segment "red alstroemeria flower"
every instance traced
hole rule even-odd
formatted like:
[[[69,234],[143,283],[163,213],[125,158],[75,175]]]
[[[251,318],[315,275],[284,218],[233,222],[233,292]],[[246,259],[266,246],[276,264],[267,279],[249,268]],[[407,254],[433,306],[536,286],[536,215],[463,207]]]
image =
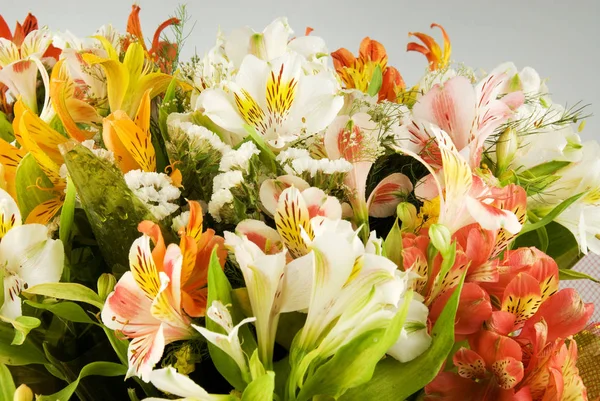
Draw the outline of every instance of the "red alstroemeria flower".
[[[0,38],[4,38],[13,42],[16,46],[20,47],[29,33],[38,29],[38,22],[36,17],[30,13],[29,13],[22,24],[17,21],[14,33],[11,33],[10,29],[1,14],[0,17]],[[58,60],[61,50],[50,44],[42,56],[47,57],[51,57]]]
[[[360,45],[358,58],[353,55],[348,49],[341,48],[331,53],[336,71],[344,83],[347,89],[356,89],[366,93],[376,67],[379,66],[382,73],[382,84],[378,94],[378,101],[387,100],[393,102],[397,101],[400,93],[404,90],[405,84],[399,71],[393,67],[387,66],[387,54],[385,48],[381,43],[367,37],[363,39]]]
[[[523,379],[524,373],[521,348],[515,340],[489,331],[482,331],[468,339],[470,349],[464,347],[458,350],[452,359],[458,369],[458,373],[445,372],[441,374],[425,387],[428,400],[463,400],[482,401],[515,400],[515,387]],[[459,389],[460,398],[456,398],[456,393],[451,390]]]
[[[134,4],[128,19],[127,26],[127,32],[136,38],[147,53],[150,59],[157,63],[162,72],[169,74],[173,71],[173,65],[178,53],[178,44],[165,41],[161,41],[160,37],[165,28],[170,26],[179,24],[180,20],[176,18],[170,18],[159,25],[155,32],[152,40],[150,49],[146,48],[145,39],[142,32],[139,16],[140,7]],[[126,50],[128,44],[125,44],[124,49]]]

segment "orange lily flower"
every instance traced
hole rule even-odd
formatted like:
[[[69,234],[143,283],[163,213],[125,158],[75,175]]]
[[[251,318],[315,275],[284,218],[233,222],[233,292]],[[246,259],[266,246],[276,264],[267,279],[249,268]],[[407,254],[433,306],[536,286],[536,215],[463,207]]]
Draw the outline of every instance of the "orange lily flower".
[[[11,41],[17,46],[21,46],[24,40],[29,33],[38,29],[38,22],[36,17],[30,13],[29,13],[21,25],[18,21],[13,34],[1,14],[0,17],[0,38],[4,38]],[[51,45],[50,45],[44,54],[44,57],[52,57],[58,60],[61,50]]]
[[[429,66],[431,71],[442,69],[448,66],[450,60],[451,50],[451,43],[446,31],[441,25],[434,23],[431,24],[431,28],[438,27],[442,32],[444,43],[444,49],[442,50],[439,44],[431,36],[418,32],[409,32],[409,36],[414,36],[421,40],[424,45],[413,42],[408,43],[407,47],[407,51],[415,51],[425,55],[429,62]]]
[[[202,209],[199,203],[194,201],[189,201],[190,211],[188,224],[179,230],[181,238],[179,246],[183,257],[181,275],[181,306],[188,316],[195,317],[205,316],[208,291],[208,270],[213,247],[218,246],[217,253],[221,267],[224,266],[227,255],[227,251],[224,246],[224,239],[216,234],[211,228],[203,232],[203,224]],[[145,221],[139,224],[139,230],[152,238],[155,244],[153,254],[159,255],[164,254],[166,248],[158,225],[149,221]]]
[[[140,7],[134,4],[128,19],[127,26],[127,32],[138,39],[138,41],[147,53],[150,59],[157,63],[161,70],[166,73],[172,73],[173,62],[177,56],[178,48],[177,44],[166,41],[161,41],[160,37],[164,29],[170,26],[179,24],[180,20],[176,18],[170,18],[159,25],[154,34],[150,50],[146,47],[139,17]],[[126,44],[125,49],[128,48]]]
[[[383,81],[378,94],[379,101],[386,100],[396,102],[399,95],[405,88],[405,84],[399,71],[393,67],[387,66],[388,57],[385,48],[381,43],[371,39],[365,36],[360,45],[358,59],[347,49],[341,48],[331,54],[336,71],[348,89],[357,89],[366,93],[374,73],[377,66],[381,69]]]

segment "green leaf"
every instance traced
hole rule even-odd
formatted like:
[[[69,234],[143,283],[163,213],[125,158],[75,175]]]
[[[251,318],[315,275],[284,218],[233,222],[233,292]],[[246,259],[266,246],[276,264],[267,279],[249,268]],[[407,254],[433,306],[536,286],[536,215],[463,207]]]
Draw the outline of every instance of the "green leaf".
[[[275,372],[269,371],[263,375],[254,380],[247,386],[242,395],[241,401],[272,401],[274,398],[274,386]]]
[[[254,380],[266,374],[267,372],[264,367],[258,356],[258,350],[255,350],[252,355],[249,361],[249,366],[251,374],[252,379]]]
[[[569,198],[563,201],[537,222],[525,224],[519,234],[519,236],[538,229],[545,226],[551,222],[557,217],[567,208],[576,201],[582,197],[586,193],[580,193]]]
[[[39,396],[36,401],[66,401],[70,400],[76,389],[81,379],[92,375],[108,377],[124,376],[127,372],[127,368],[120,364],[109,362],[93,362],[83,367],[80,372],[76,380],[71,383],[62,390],[49,396]]]
[[[83,308],[76,303],[67,301],[54,303],[39,303],[31,301],[25,301],[25,303],[38,309],[46,310],[63,319],[74,322],[92,324],[97,324]]]
[[[63,244],[66,244],[70,241],[72,228],[74,217],[76,194],[75,187],[71,180],[67,178],[66,196],[63,204],[60,216],[59,237]]]
[[[13,142],[15,139],[12,125],[7,116],[4,112],[0,112],[0,138],[4,140],[9,143]]]
[[[540,246],[539,248],[542,252],[546,252],[548,248],[549,243],[549,239],[547,231],[545,226],[541,227],[536,230],[536,233],[540,242]]]
[[[573,269],[559,269],[559,279],[562,280],[576,280],[585,279],[590,280],[597,283],[600,283],[600,280],[584,273],[572,270]]]
[[[377,399],[386,400],[404,400],[421,389],[432,380],[438,374],[454,344],[454,329],[455,317],[464,280],[464,274],[461,281],[450,298],[435,324],[431,334],[433,339],[431,347],[414,360],[406,363],[401,363],[392,358],[386,358],[379,363],[371,380],[363,386],[350,390],[339,401],[360,401],[369,399],[373,394],[377,394]]]
[[[398,339],[408,312],[409,305],[414,294],[410,291],[405,294],[404,302],[390,323],[387,329],[381,328],[368,331],[360,335],[339,349],[332,358],[321,366],[310,376],[306,380],[298,396],[298,401],[307,401],[318,395],[328,395],[337,399],[349,389],[368,383],[372,377],[378,363],[388,350]],[[368,397],[364,397],[360,400],[369,399]]]
[[[561,169],[571,164],[570,162],[564,161],[550,161],[533,167],[527,170],[523,171],[520,175],[521,175],[528,179],[533,178],[537,178],[545,176],[554,174]]]
[[[571,269],[583,256],[580,252],[578,243],[572,233],[566,228],[556,222],[552,222],[545,226],[548,237],[548,243],[547,254],[552,257],[561,269]],[[534,246],[540,248],[541,246],[538,236],[536,232],[530,232],[518,237],[514,243],[514,247],[529,247]]]
[[[383,81],[383,76],[381,66],[377,65],[374,70],[371,80],[368,86],[367,93],[370,96],[376,96],[381,88]]]
[[[139,237],[138,224],[144,220],[157,221],[148,209],[132,192],[127,186],[121,172],[113,165],[104,160],[98,158],[88,149],[81,145],[69,142],[60,146],[72,181],[75,185],[81,204],[86,213],[91,227],[107,265],[114,270],[118,266],[129,266],[129,250],[133,241]],[[161,227],[166,243],[176,242],[169,227]]]
[[[28,294],[39,295],[60,299],[87,303],[101,309],[103,308],[103,303],[97,294],[89,288],[83,285],[75,283],[44,283],[29,288],[23,291]]]
[[[402,268],[403,264],[402,252],[403,248],[402,241],[402,235],[400,227],[398,223],[398,218],[396,218],[395,222],[388,234],[384,242],[383,247],[386,257],[395,263],[398,267]]]
[[[52,199],[54,196],[51,191],[43,190],[38,187],[51,188],[54,186],[40,168],[32,155],[29,152],[21,161],[17,167],[15,180],[17,195],[17,200],[23,221],[25,221],[30,212],[41,203]]]
[[[12,376],[8,368],[5,364],[0,363],[0,401],[13,401],[14,394],[16,389]]]
[[[269,170],[276,174],[277,171],[276,155],[273,152],[269,147],[262,136],[258,134],[254,127],[246,124],[244,127],[249,136],[252,141],[254,141],[260,151],[259,158]]]
[[[210,306],[216,299],[225,305],[232,304],[231,286],[220,264],[216,252],[216,246],[211,256],[208,273],[208,289],[207,306]],[[208,343],[208,347],[211,358],[215,366],[219,372],[232,386],[241,391],[246,387],[246,383],[238,366],[234,360],[222,350],[211,343]],[[252,354],[256,348],[256,343],[246,324],[240,328],[239,333],[244,349],[248,356]],[[206,328],[211,331],[226,334],[223,328],[210,319],[206,319]],[[240,313],[235,308],[231,308],[230,310],[234,324],[241,322]]]
[[[20,316],[14,319],[16,320],[10,321],[15,329],[15,334],[11,344],[14,345],[22,345],[30,331],[40,326],[41,322],[40,320],[34,317],[24,316]]]
[[[14,330],[12,326],[7,324],[0,324],[0,363],[13,366],[19,366],[33,364],[45,364],[48,362],[43,352],[28,338],[20,345],[12,345],[11,343],[14,336]]]

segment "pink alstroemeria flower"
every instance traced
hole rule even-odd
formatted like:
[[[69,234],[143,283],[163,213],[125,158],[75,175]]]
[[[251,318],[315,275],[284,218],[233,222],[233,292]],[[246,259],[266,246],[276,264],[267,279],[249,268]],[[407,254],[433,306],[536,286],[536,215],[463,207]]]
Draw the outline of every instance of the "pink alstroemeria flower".
[[[137,376],[148,383],[154,365],[161,359],[166,344],[176,341],[191,338],[194,334],[189,318],[181,311],[181,291],[180,287],[182,264],[182,256],[180,248],[172,243],[166,250],[160,234],[152,252],[150,248],[151,233],[145,233],[142,237],[135,240],[131,248],[129,257],[131,270],[125,273],[118,282],[114,291],[108,297],[101,314],[103,323],[110,329],[117,330],[131,340],[128,351],[129,370],[126,377]]]

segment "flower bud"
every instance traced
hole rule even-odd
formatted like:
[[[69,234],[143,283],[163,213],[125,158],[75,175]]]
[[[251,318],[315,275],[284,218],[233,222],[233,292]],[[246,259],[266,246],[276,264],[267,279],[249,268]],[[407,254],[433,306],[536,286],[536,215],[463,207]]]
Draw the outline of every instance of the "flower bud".
[[[416,207],[412,204],[407,202],[402,202],[398,204],[396,211],[397,217],[402,221],[401,231],[414,231],[417,223],[417,211]]]
[[[451,235],[450,231],[446,226],[439,224],[432,224],[429,229],[428,233],[432,244],[443,256],[448,253],[451,243]]]
[[[23,384],[21,384],[16,390],[14,394],[13,401],[33,401],[34,396],[32,391],[27,385]]]
[[[505,171],[509,167],[513,160],[518,149],[518,137],[515,130],[511,128],[507,128],[499,137],[496,145],[497,167],[497,175],[499,175]]]
[[[103,273],[99,278],[97,284],[99,297],[104,301],[106,300],[108,296],[113,290],[116,284],[116,278],[111,274]]]

